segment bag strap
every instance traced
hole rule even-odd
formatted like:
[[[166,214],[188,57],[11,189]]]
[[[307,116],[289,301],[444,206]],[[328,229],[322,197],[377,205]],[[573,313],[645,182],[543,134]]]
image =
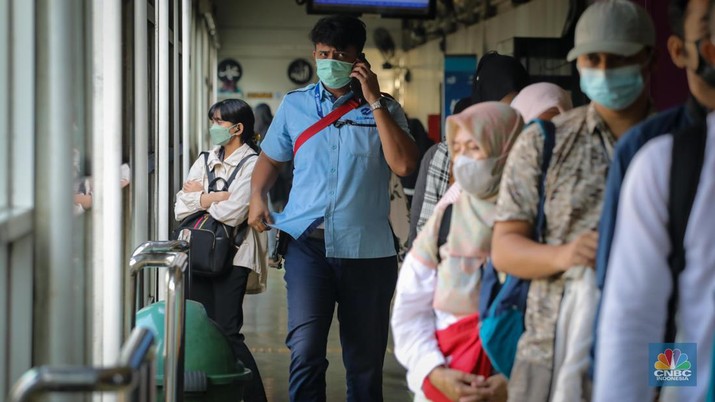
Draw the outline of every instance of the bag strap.
[[[555,145],[555,125],[550,121],[535,119],[528,124],[539,124],[544,141],[544,145],[541,166],[541,174],[538,188],[539,198],[536,221],[534,227],[534,239],[542,243],[546,224],[546,218],[544,209],[546,198],[546,179],[547,173],[553,153],[553,149]]]
[[[227,191],[228,189],[237,175],[237,173],[248,160],[249,159],[253,157],[257,157],[259,155],[256,153],[251,153],[243,158],[239,162],[226,183],[226,187]]]
[[[446,244],[448,235],[450,230],[451,223],[451,219],[453,208],[453,204],[449,204],[445,209],[441,219],[438,231],[437,242],[437,254],[436,254],[438,265],[441,261],[439,250],[442,245]]]
[[[216,183],[220,180],[223,180],[225,183],[224,191],[227,191],[234,180],[238,172],[248,159],[259,155],[255,153],[251,153],[240,160],[236,167],[231,174],[227,180],[219,177],[217,178],[213,178],[214,174],[210,171],[209,182],[209,192],[214,192]],[[206,167],[208,173],[208,164]]]
[[[668,259],[673,283],[673,289],[668,302],[668,311],[665,338],[666,343],[674,342],[676,333],[675,316],[679,291],[679,275],[684,270],[686,263],[686,252],[684,244],[684,236],[697,190],[703,164],[707,133],[706,126],[702,123],[676,131],[673,135],[672,162],[670,171],[668,212],[669,212],[668,232],[671,241],[672,249]]]
[[[294,145],[293,156],[295,157],[298,151],[306,141],[350,111],[361,105],[355,98],[352,98],[335,109],[308,128],[298,136]]]
[[[555,125],[551,122],[538,119],[534,119],[526,125],[539,124],[541,133],[544,140],[538,187],[538,192],[539,196],[536,220],[534,226],[534,240],[543,243],[543,235],[546,225],[546,219],[544,208],[546,197],[546,178],[555,145],[555,134],[556,130]],[[521,305],[521,301],[514,302],[514,296],[516,296],[522,301],[526,295],[522,290],[528,287],[529,281],[518,278],[511,275],[506,275],[506,279],[504,283],[500,285],[497,291],[490,291],[490,298],[492,294],[494,298],[488,301],[486,310],[483,318],[495,316],[497,309],[505,298],[509,297],[510,308],[522,309]],[[490,262],[484,266],[488,270],[495,271],[494,265]],[[483,286],[481,292],[485,292]],[[516,281],[516,285],[511,284]]]
[[[209,169],[208,163],[209,153],[205,151],[199,154],[204,156],[204,160],[205,168],[209,184],[210,183],[214,182],[215,177],[214,173]]]

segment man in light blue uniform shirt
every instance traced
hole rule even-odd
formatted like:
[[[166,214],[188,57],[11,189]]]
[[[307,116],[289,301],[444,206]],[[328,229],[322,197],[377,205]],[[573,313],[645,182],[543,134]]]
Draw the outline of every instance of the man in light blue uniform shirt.
[[[320,82],[289,93],[285,96],[262,143],[262,151],[252,177],[249,224],[259,232],[274,226],[290,236],[285,255],[286,282],[288,297],[288,332],[286,343],[291,351],[289,391],[291,401],[325,401],[326,344],[334,309],[337,303],[344,363],[346,371],[348,401],[382,401],[382,368],[387,341],[390,303],[397,280],[397,260],[389,219],[389,183],[391,172],[403,176],[413,172],[417,162],[417,148],[408,131],[405,115],[398,103],[381,95],[376,75],[361,54],[366,38],[365,25],[358,18],[344,16],[324,17],[317,22],[310,34]],[[282,213],[270,214],[266,202],[266,194],[274,182],[281,165],[291,160],[294,164],[294,179],[288,203]],[[357,80],[365,102],[307,140],[294,155],[294,146],[301,133],[352,98],[351,78]]]

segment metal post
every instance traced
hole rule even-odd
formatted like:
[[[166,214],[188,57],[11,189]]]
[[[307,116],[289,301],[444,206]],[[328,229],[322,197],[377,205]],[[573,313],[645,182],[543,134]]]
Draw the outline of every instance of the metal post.
[[[134,229],[133,238],[133,246],[145,241],[149,238],[149,192],[144,190],[149,188],[148,158],[149,152],[149,106],[150,92],[148,76],[149,63],[148,53],[147,0],[134,0],[134,97],[133,101],[134,107],[134,129],[132,179],[133,218],[132,220]]]
[[[168,240],[169,216],[169,205],[170,201],[169,190],[169,109],[170,102],[169,95],[169,5],[168,0],[156,0],[155,5],[157,12],[156,23],[158,27],[158,62],[156,69],[158,76],[158,92],[156,96],[158,104],[158,145],[156,149],[157,161],[156,170],[158,179],[156,188],[158,195],[158,240]]]
[[[181,21],[182,33],[181,37],[182,51],[182,69],[181,74],[182,82],[181,86],[182,94],[182,124],[181,128],[182,138],[182,178],[187,177],[191,165],[190,154],[191,127],[190,122],[191,107],[192,103],[191,90],[191,68],[190,64],[191,58],[192,28],[191,19],[192,21],[193,7],[191,0],[182,0],[182,16]]]
[[[24,206],[24,196],[33,197],[36,204],[33,235],[36,260],[17,275],[29,274],[28,279],[31,291],[33,264],[36,283],[34,313],[35,331],[28,325],[26,333],[22,333],[23,325],[9,332],[10,336],[22,334],[23,340],[10,338],[8,364],[11,369],[16,365],[23,369],[29,366],[30,360],[53,364],[83,364],[85,339],[84,322],[86,303],[78,289],[84,289],[84,273],[82,265],[73,262],[73,212],[72,198],[73,176],[71,167],[73,139],[73,117],[78,112],[73,107],[81,101],[73,79],[76,60],[82,59],[81,50],[75,39],[76,24],[81,24],[81,5],[76,1],[61,2],[43,0],[35,2],[13,1],[12,39],[16,44],[10,57],[11,62],[20,63],[13,66],[13,92],[8,94],[15,108],[12,118],[13,130],[21,130],[21,135],[13,135],[24,140],[12,144],[11,155],[22,158],[35,156],[36,165],[22,172],[30,182],[23,180],[14,184],[26,183],[22,198],[13,197],[13,202]],[[23,303],[24,297],[11,292],[3,296],[15,303]],[[23,316],[27,307],[32,312],[32,296],[28,306],[13,310],[13,315]],[[13,349],[26,354],[27,366],[14,357]],[[34,347],[34,357],[29,351],[30,344]],[[32,179],[37,192],[33,196]],[[27,351],[20,345],[28,345]]]
[[[197,69],[193,72],[195,77],[195,98],[197,101],[195,105],[196,114],[195,124],[196,122],[196,146],[197,152],[204,149],[204,133],[207,125],[204,112],[207,110],[205,103],[205,96],[206,92],[205,88],[204,47],[204,37],[205,27],[201,24],[197,24],[195,33],[196,37],[195,57],[192,59]]]
[[[184,271],[187,264],[187,254],[180,254],[184,259],[183,270],[176,267],[170,267],[166,274],[167,290],[165,332],[166,336],[164,353],[165,371],[165,382],[166,402],[183,401],[184,379],[185,313],[186,305],[184,290]]]
[[[92,122],[94,200],[92,212],[93,222],[93,262],[91,271],[94,276],[94,336],[93,360],[99,367],[115,361],[121,346],[123,316],[122,311],[122,301],[123,297],[121,284],[123,278],[121,237],[117,235],[122,225],[122,215],[120,180],[122,118],[122,79],[121,26],[122,2],[94,0],[92,4],[92,49],[93,59],[92,80],[93,104]]]
[[[179,33],[180,29],[179,22],[181,21],[179,11],[179,0],[172,0],[173,2],[173,56],[173,99],[170,100],[173,107],[173,120],[172,124],[173,146],[173,153],[172,157],[173,161],[172,168],[173,183],[172,194],[175,194],[182,186],[183,180],[180,155],[181,155],[181,136],[182,132],[181,127],[181,103],[183,100],[181,95],[180,84],[181,80],[180,73],[180,56],[181,50]]]

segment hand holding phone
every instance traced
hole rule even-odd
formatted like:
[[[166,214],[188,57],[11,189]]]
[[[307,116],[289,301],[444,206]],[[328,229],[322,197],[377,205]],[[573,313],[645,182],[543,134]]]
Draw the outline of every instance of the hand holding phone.
[[[354,97],[361,105],[364,101],[364,97],[362,89],[362,84],[357,78],[353,77],[350,81],[350,88],[353,93]],[[358,57],[355,63],[353,63],[353,69],[357,62],[364,62],[367,64],[364,53],[361,53]]]
[[[376,99],[380,97],[379,85],[375,73],[371,71],[369,62],[365,59],[365,54],[361,52],[353,66],[353,71],[351,74],[350,88],[356,98],[361,103],[367,102],[369,98],[375,98]]]

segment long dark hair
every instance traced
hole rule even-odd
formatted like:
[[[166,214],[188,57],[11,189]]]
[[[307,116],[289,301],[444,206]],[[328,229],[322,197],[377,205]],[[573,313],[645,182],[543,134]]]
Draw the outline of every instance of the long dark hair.
[[[221,113],[221,119],[235,124],[239,123],[243,124],[243,131],[240,137],[242,142],[248,145],[258,153],[259,149],[255,141],[255,135],[254,128],[255,120],[253,112],[250,106],[242,100],[238,99],[226,99],[216,103],[209,108],[208,115],[209,119],[212,120],[214,115],[217,110]]]
[[[255,121],[255,131],[263,137],[266,135],[268,128],[272,122],[273,116],[269,105],[264,103],[260,103],[254,107]]]

